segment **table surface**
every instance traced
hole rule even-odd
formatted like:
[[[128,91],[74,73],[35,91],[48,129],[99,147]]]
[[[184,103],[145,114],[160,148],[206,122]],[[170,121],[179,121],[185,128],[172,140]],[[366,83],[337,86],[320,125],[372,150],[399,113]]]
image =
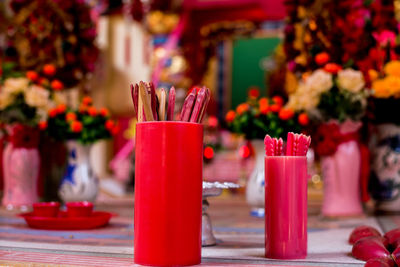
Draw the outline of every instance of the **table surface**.
[[[202,248],[202,266],[248,266],[257,265],[280,266],[363,266],[363,262],[357,260],[348,255],[352,248],[347,243],[348,237],[353,228],[361,224],[371,225],[385,232],[396,227],[400,224],[400,216],[390,216],[331,219],[324,218],[318,215],[319,207],[317,203],[309,203],[308,242],[308,256],[305,260],[287,261],[273,260],[264,258],[264,219],[250,216],[250,209],[246,203],[243,194],[233,194],[225,191],[221,197],[209,198],[210,206],[208,212],[212,221],[215,235],[218,241],[216,246]],[[23,219],[16,216],[14,212],[0,210],[0,266],[134,266],[133,261],[133,196],[121,199],[112,199],[100,200],[96,207],[97,210],[108,211],[119,214],[112,218],[108,226],[95,230],[73,231],[49,231],[32,229],[28,228]]]

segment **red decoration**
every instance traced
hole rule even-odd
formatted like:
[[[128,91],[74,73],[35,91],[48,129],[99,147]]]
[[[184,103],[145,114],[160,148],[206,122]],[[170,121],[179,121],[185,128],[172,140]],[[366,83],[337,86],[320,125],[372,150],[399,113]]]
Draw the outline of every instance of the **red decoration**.
[[[39,143],[39,133],[38,129],[28,126],[20,124],[18,124],[12,128],[12,132],[10,136],[9,135],[9,140],[12,144],[14,148],[37,148]]]
[[[206,148],[205,146],[204,153],[204,157],[209,160],[213,158],[214,156],[214,149],[212,147],[208,146]]]
[[[43,73],[48,76],[53,76],[56,72],[56,67],[52,64],[47,64],[45,65],[44,65],[43,69]]]

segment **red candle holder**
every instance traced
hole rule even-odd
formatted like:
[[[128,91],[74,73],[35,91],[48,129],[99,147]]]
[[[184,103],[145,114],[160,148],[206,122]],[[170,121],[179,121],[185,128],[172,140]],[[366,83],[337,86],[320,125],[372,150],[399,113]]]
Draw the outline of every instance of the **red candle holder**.
[[[60,205],[60,203],[58,202],[42,202],[40,203],[34,203],[33,206],[33,212],[34,216],[39,217],[57,217],[59,211]]]
[[[138,123],[136,127],[135,201],[134,218],[134,262],[141,265],[162,266],[179,266],[200,264],[201,260],[201,231],[202,209],[202,173],[203,125],[195,123],[168,121],[148,122]]]
[[[301,259],[307,257],[307,160],[305,156],[265,156],[265,255],[268,258],[281,259]]]
[[[92,214],[93,208],[93,204],[90,202],[84,201],[82,202],[68,202],[66,203],[67,211],[67,216],[70,217],[90,217]]]

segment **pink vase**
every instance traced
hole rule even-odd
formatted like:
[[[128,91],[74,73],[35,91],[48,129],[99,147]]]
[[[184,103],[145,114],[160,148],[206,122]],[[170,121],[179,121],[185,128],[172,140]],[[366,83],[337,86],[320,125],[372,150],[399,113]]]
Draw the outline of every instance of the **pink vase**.
[[[15,131],[11,130],[12,135],[17,131],[18,131],[16,139],[11,135],[10,140],[5,147],[3,153],[3,167],[4,189],[4,193],[2,201],[2,205],[9,209],[17,208],[21,209],[25,209],[29,206],[38,201],[38,190],[37,186],[40,167],[40,158],[37,146],[38,140],[32,140],[38,138],[37,132],[32,131],[30,128],[19,126],[19,128],[15,127]]]
[[[361,195],[360,175],[361,169],[361,157],[359,144],[356,139],[338,144],[336,152],[333,155],[322,157],[321,165],[324,183],[324,196],[322,210],[322,215],[332,217],[343,216],[358,216],[363,214]],[[341,135],[348,134],[357,131],[361,127],[361,123],[347,122],[339,125]]]

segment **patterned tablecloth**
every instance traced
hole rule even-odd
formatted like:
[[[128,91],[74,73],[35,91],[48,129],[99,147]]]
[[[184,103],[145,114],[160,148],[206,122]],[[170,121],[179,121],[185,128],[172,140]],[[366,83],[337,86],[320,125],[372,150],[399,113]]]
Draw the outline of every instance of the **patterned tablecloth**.
[[[400,225],[400,216],[372,217],[333,220],[321,218],[318,214],[318,205],[310,203],[310,210],[308,229],[308,256],[305,260],[295,261],[284,261],[272,260],[264,258],[264,219],[249,216],[250,208],[246,205],[243,195],[222,194],[219,198],[209,198],[210,205],[209,212],[213,223],[215,236],[218,240],[217,246],[202,248],[202,266],[248,266],[257,265],[280,266],[363,266],[363,262],[357,260],[348,255],[352,248],[347,243],[348,235],[355,226],[362,224],[368,224],[385,232]],[[37,230],[28,228],[23,219],[16,216],[10,211],[0,210],[0,266],[133,266],[133,197],[123,199],[102,201],[97,204],[96,209],[110,211],[119,215],[112,218],[109,226],[100,229],[80,231],[51,231]]]

